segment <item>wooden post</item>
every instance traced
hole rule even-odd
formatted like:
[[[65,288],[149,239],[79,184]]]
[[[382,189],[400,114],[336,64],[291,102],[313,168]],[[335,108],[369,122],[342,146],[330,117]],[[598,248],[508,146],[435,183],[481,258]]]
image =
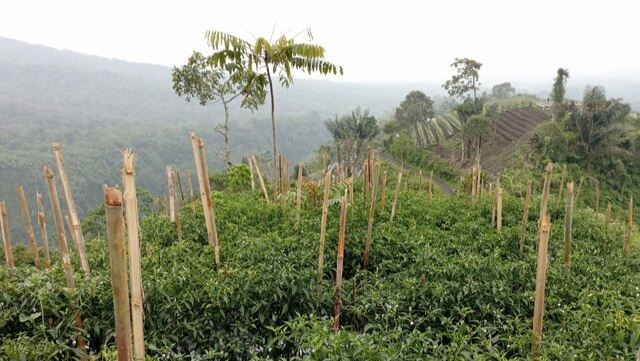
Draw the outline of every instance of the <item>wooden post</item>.
[[[253,155],[250,155],[256,168],[261,188],[264,196],[267,203],[269,203],[269,197],[266,188],[264,180],[262,175],[260,166]]]
[[[298,177],[296,185],[296,216],[295,229],[299,229],[300,221],[301,201],[302,183],[303,167],[304,167],[302,162],[299,162],[298,167]]]
[[[491,217],[491,227],[493,227],[496,225],[496,221],[497,201],[497,189],[499,189],[500,188],[496,188],[496,191],[494,195],[493,192],[491,196],[492,200]]]
[[[169,200],[169,207],[170,221],[175,224],[175,210],[176,206],[175,197],[175,189],[173,179],[173,174],[172,167],[169,165],[166,166],[167,185]]]
[[[317,282],[318,288],[317,293],[317,297],[320,298],[321,292],[321,284],[323,275],[324,259],[325,240],[326,234],[326,226],[328,211],[328,201],[330,189],[331,177],[331,172],[327,171],[325,174],[324,183],[324,192],[322,209],[321,224],[318,261],[317,278]]]
[[[559,190],[558,198],[560,199],[562,196],[564,184],[565,184],[567,175],[567,167],[565,163],[563,166],[561,181],[560,185]]]
[[[70,230],[74,229],[73,228],[72,222],[68,214],[65,214],[64,216],[67,226],[67,227],[70,231],[70,233],[73,243],[76,248],[76,251],[78,248],[78,241],[76,236],[74,232]]]
[[[547,213],[547,209],[550,189],[551,180],[552,176],[553,169],[553,165],[550,161],[546,167],[545,174],[545,179],[543,189],[541,204],[540,209],[538,226],[541,227],[541,223]],[[540,235],[538,233],[538,242]]]
[[[12,245],[7,217],[7,213],[5,201],[0,201],[0,225],[2,229],[3,242],[4,246],[6,265],[9,268],[14,268],[15,266],[13,255]]]
[[[524,250],[524,244],[526,237],[526,232],[528,220],[528,216],[530,204],[532,189],[532,182],[528,180],[525,202],[525,206],[522,220],[521,229],[521,238],[519,248],[519,252],[522,257]]]
[[[421,169],[419,171],[419,180],[418,191],[420,192],[422,188],[423,177],[423,173]]]
[[[365,160],[363,166],[363,197],[362,208],[364,209],[366,205],[366,201],[367,197],[369,184],[368,183],[368,174],[367,176],[368,170],[368,164],[367,160]]]
[[[379,175],[379,165],[374,171],[374,177],[375,181],[372,183],[372,187],[370,201],[370,205],[368,222],[367,233],[365,242],[365,246],[363,267],[365,271],[368,270],[369,257],[371,248],[372,238],[372,229],[374,220],[376,201],[376,193],[377,179]]]
[[[181,202],[181,204],[183,204],[185,200],[184,192],[183,187],[180,176],[179,171],[176,170],[175,175],[176,173],[177,182],[178,184],[181,197],[180,196]],[[179,206],[177,209],[178,209],[179,212]]]
[[[44,253],[45,263],[45,269],[49,270],[51,266],[50,255],[48,241],[48,237],[46,224],[44,211],[43,198],[41,193],[37,192],[36,194],[38,209],[38,220],[40,228],[41,235]]]
[[[539,232],[540,236],[540,240],[538,248],[537,269],[534,308],[533,327],[534,337],[531,349],[531,353],[535,356],[542,338],[542,334],[544,307],[547,261],[547,254],[550,229],[550,222],[549,217],[546,213],[541,223]]]
[[[191,207],[193,212],[195,212],[195,200],[192,182],[191,173],[192,172],[187,172],[189,191],[190,197],[190,201]]]
[[[47,183],[50,197],[50,201],[54,218],[59,247],[62,258],[62,262],[67,288],[72,289],[76,289],[73,272],[73,268],[71,262],[65,234],[62,213],[56,187],[53,172],[50,167],[46,166],[44,169],[45,178]],[[86,351],[86,343],[80,332],[76,339],[76,344],[78,349],[84,355]],[[75,316],[75,322],[76,326],[80,331],[83,328],[81,316],[78,309]]]
[[[35,236],[29,214],[23,185],[19,185],[17,188],[18,195],[21,206],[22,214],[27,232],[30,245],[31,246],[32,256],[34,260],[34,264],[36,268],[40,268],[39,252],[37,246]]]
[[[281,153],[278,153],[278,175],[277,179],[279,180],[279,190],[276,192],[279,194],[283,194],[284,192],[284,182],[283,177],[284,179],[283,166],[283,157]]]
[[[503,192],[502,188],[498,188],[497,193],[497,229],[500,234],[502,230],[502,208]]]
[[[428,189],[429,199],[431,200],[433,196],[433,170],[431,170],[429,180]]]
[[[73,228],[69,230],[69,231],[74,233],[78,243],[78,251],[83,271],[87,277],[90,275],[90,269],[86,255],[84,238],[82,230],[69,182],[68,177],[61,150],[61,147],[59,143],[53,143],[53,151],[60,176],[61,182]]]
[[[143,326],[143,297],[141,263],[141,249],[139,235],[139,222],[138,215],[137,194],[135,182],[135,160],[131,150],[124,150],[123,155],[123,169],[122,167],[125,212],[129,251],[129,264],[131,280],[131,305],[133,337],[134,361],[144,360],[145,354]]]
[[[630,255],[631,247],[631,242],[633,230],[633,194],[630,194],[628,217],[627,232],[623,250],[624,250],[624,254],[626,258]]]
[[[204,153],[204,146],[200,138],[196,139],[195,132],[190,132],[190,136],[194,158],[199,184],[200,193],[207,232],[209,245],[213,248],[216,266],[217,269],[220,269],[219,251],[217,241],[217,230],[215,227],[215,219],[211,212],[213,206],[211,198],[209,180],[206,165],[206,159],[201,158]]]
[[[340,321],[339,321],[342,303],[342,294],[343,270],[344,250],[346,227],[346,218],[347,198],[346,191],[345,194],[342,198],[341,205],[340,220],[339,237],[338,241],[336,283],[335,305],[334,312],[334,331],[337,332],[340,326]]]
[[[111,281],[113,298],[115,321],[115,334],[118,357],[118,361],[130,361],[132,358],[132,335],[130,319],[129,288],[128,290],[127,269],[125,254],[124,224],[122,196],[118,190],[104,185],[104,203],[106,215],[108,246],[111,274]]]
[[[574,207],[578,208],[578,199],[580,195],[581,189],[585,178],[584,176],[580,178],[580,181],[577,190],[575,194],[574,203]]]
[[[565,244],[564,263],[564,269],[565,281],[568,287],[570,279],[571,257],[572,228],[573,206],[573,182],[567,183],[567,199],[566,204],[565,227],[564,240]]]
[[[252,158],[251,153],[248,158],[249,168],[250,168],[251,182],[251,187],[252,191],[255,191],[255,187],[254,172],[254,167]]]
[[[399,172],[394,197],[392,204],[392,208],[391,212],[390,223],[393,223],[393,220],[395,216],[397,204],[397,202],[400,190],[402,177],[402,172]]]
[[[387,182],[387,176],[388,174],[386,169],[383,173],[381,197],[381,211],[383,211],[384,213],[386,200]]]
[[[182,241],[182,228],[180,210],[181,205],[180,198],[178,198],[176,193],[175,186],[174,187],[174,201],[175,205],[174,209],[175,211],[175,222],[177,230],[178,241]],[[177,171],[172,174],[176,177],[179,174]],[[179,178],[178,179],[178,183],[180,183]],[[174,178],[173,176],[172,179]]]
[[[474,165],[472,169],[472,190],[471,194],[472,202],[472,206],[475,207],[477,202],[477,177],[478,179],[477,173],[477,169],[475,165]]]

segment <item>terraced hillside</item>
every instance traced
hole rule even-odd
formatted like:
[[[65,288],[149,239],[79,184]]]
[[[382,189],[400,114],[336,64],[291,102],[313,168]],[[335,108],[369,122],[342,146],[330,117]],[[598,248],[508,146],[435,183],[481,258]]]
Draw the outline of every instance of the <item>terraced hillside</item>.
[[[513,151],[520,145],[529,140],[536,126],[545,121],[551,118],[551,114],[536,106],[527,106],[519,108],[513,108],[500,113],[491,120],[494,128],[494,137],[487,145],[483,152],[482,162],[484,169],[493,174],[502,170],[506,165]]]

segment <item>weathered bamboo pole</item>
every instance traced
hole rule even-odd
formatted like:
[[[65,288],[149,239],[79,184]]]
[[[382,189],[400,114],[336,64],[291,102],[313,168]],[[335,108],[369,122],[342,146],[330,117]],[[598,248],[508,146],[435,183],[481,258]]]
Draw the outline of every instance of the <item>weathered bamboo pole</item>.
[[[45,269],[49,270],[51,266],[48,238],[45,216],[44,211],[43,198],[41,193],[37,191],[36,196],[38,208],[38,220],[40,228],[44,254],[44,261]]]
[[[628,220],[626,236],[623,251],[624,249],[624,254],[627,258],[630,254],[631,248],[631,242],[633,231],[633,194],[630,194],[629,208],[628,215]]]
[[[298,174],[296,186],[296,216],[295,229],[299,229],[300,222],[301,202],[302,188],[302,184],[303,178],[302,180],[303,170],[304,166],[302,162],[299,162],[298,167]]]
[[[364,271],[368,270],[369,258],[371,248],[372,238],[372,229],[374,220],[376,201],[376,193],[377,179],[379,175],[379,163],[374,172],[374,178],[375,180],[372,185],[371,194],[367,231],[365,243],[364,259],[363,264]]]
[[[370,192],[374,184],[373,183],[374,162],[374,157],[373,157],[371,145],[369,145],[368,148],[367,160],[368,162],[368,176],[367,180],[368,184],[367,187]]]
[[[564,263],[564,271],[565,281],[568,286],[570,280],[571,258],[572,229],[573,209],[573,182],[567,183],[567,199],[566,204],[565,227],[564,240],[565,244]]]
[[[192,176],[191,172],[187,172],[188,184],[189,193],[191,202],[192,202],[195,200],[192,181]]]
[[[526,237],[526,232],[528,220],[528,216],[530,204],[532,189],[532,182],[528,180],[524,211],[521,226],[521,238],[519,248],[519,252],[522,257],[524,250],[524,244]]]
[[[422,180],[423,176],[423,173],[421,169],[419,171],[419,180],[418,191],[420,192],[422,188],[423,178]]]
[[[494,227],[496,224],[497,201],[497,191],[498,187],[496,187],[496,192],[492,192],[491,196],[492,200],[491,217],[491,227]]]
[[[344,250],[346,227],[347,194],[342,197],[341,205],[339,234],[337,255],[336,280],[335,306],[334,311],[334,331],[337,332],[340,327],[340,317],[342,302],[342,294],[343,272]]]
[[[540,236],[540,240],[538,248],[537,267],[534,307],[533,327],[534,335],[533,341],[531,349],[531,353],[535,356],[537,352],[542,338],[543,318],[545,302],[545,292],[547,261],[547,254],[550,229],[550,222],[549,217],[546,213],[541,223],[539,232]]]
[[[67,227],[70,231],[70,236],[71,234],[72,241],[77,251],[78,247],[78,241],[76,236],[74,232],[70,230],[74,229],[73,228],[72,222],[68,214],[65,214],[64,216]]]
[[[145,354],[143,324],[143,296],[141,262],[141,250],[139,234],[139,225],[136,184],[135,181],[135,159],[130,150],[124,150],[123,155],[123,167],[122,169],[123,179],[124,201],[129,251],[129,265],[131,280],[131,305],[134,359],[135,361],[144,360]]]
[[[433,170],[431,170],[429,180],[428,189],[429,199],[431,200],[433,196]]]
[[[174,195],[174,200],[175,222],[177,231],[178,241],[182,241],[182,231],[181,216],[180,212],[181,202],[176,193],[175,186],[174,187],[173,191]],[[178,172],[173,172],[172,175],[172,179],[175,179],[175,176],[177,176]]]
[[[182,204],[184,203],[185,199],[183,187],[179,171],[176,170],[175,175],[176,173],[177,182],[178,184],[181,197],[180,199],[181,199]],[[179,206],[178,209],[179,211]]]
[[[109,258],[110,259],[111,279],[113,298],[115,321],[115,334],[118,358],[118,361],[130,361],[132,358],[132,335],[130,317],[129,290],[127,276],[127,266],[125,256],[124,224],[122,196],[119,190],[104,185],[104,202],[106,217]]]
[[[502,209],[503,192],[502,188],[498,188],[497,193],[497,230],[500,234],[502,230],[502,218],[503,214]]]
[[[61,150],[61,147],[59,143],[53,143],[52,147],[60,177],[62,186],[73,228],[68,231],[75,233],[78,244],[78,251],[83,271],[87,277],[90,275],[90,269],[86,255],[84,238],[81,226],[69,182],[66,168]]]
[[[15,264],[13,254],[12,245],[8,223],[6,206],[5,201],[0,201],[0,226],[2,229],[3,242],[6,262],[6,266],[9,268],[14,268]]]
[[[62,262],[67,288],[72,289],[76,288],[70,256],[65,234],[62,213],[56,187],[53,172],[50,167],[46,166],[44,169],[45,178],[47,183],[50,197],[50,201],[54,218],[59,247],[62,258]],[[86,343],[80,332],[79,333],[76,339],[77,348],[83,355],[86,351]],[[78,330],[82,330],[83,328],[81,316],[78,308],[75,317],[75,323]],[[76,307],[74,302],[73,307]]]
[[[363,196],[362,208],[364,209],[366,205],[366,201],[368,192],[368,174],[367,176],[368,170],[368,163],[366,159],[365,160],[363,166],[363,192],[362,196]]]
[[[34,232],[33,228],[29,214],[23,185],[19,185],[17,188],[18,195],[21,206],[22,215],[25,223],[25,227],[27,231],[29,241],[31,248],[32,256],[34,260],[34,264],[36,268],[40,268],[39,252],[38,250]]]
[[[204,184],[205,202],[203,202],[203,209],[206,204],[207,211],[209,214],[208,221],[210,224],[212,243],[214,247],[214,256],[217,269],[220,270],[220,251],[217,230],[215,213],[208,174],[204,144],[202,138],[198,137],[198,142],[199,158],[201,163],[200,165],[203,176]]]
[[[578,206],[578,201],[581,191],[582,186],[585,179],[584,175],[583,177],[580,178],[580,181],[577,190],[575,194],[574,203],[574,207],[577,208]]]
[[[278,153],[278,177],[277,179],[279,180],[278,185],[279,189],[278,190],[278,194],[283,194],[284,192],[284,182],[283,177],[284,179],[283,166],[283,157],[281,153]]]
[[[252,157],[253,162],[256,167],[256,171],[258,175],[259,181],[262,191],[263,194],[267,203],[269,203],[269,196],[267,192],[264,180],[262,175],[260,166],[258,162],[256,162],[254,155],[250,155],[251,159]]]
[[[251,187],[252,191],[255,191],[254,167],[252,158],[250,153],[248,159],[249,167],[251,179]]]
[[[167,185],[169,200],[169,207],[170,221],[175,224],[175,210],[176,206],[175,195],[175,188],[173,180],[173,173],[171,165],[167,165],[166,168]]]
[[[387,183],[387,176],[388,174],[386,169],[383,173],[382,183],[381,198],[381,203],[380,208],[381,206],[381,211],[384,212],[385,208],[386,201]]]
[[[475,207],[477,202],[477,177],[478,179],[477,173],[477,169],[475,165],[474,165],[472,169],[472,189],[471,194],[472,202],[472,206]]]
[[[608,228],[611,218],[612,209],[612,205],[611,202],[608,202],[605,217],[605,227]]]
[[[210,211],[212,206],[210,193],[207,193],[207,185],[209,184],[208,175],[206,172],[206,168],[203,169],[203,161],[201,157],[199,146],[199,139],[196,139],[195,132],[190,132],[190,136],[199,185],[201,199],[207,232],[208,240],[209,245],[213,248],[215,257],[217,246],[217,235],[214,231],[215,223],[212,219]],[[215,261],[216,263],[216,267],[219,268],[219,258],[216,257]]]
[[[317,297],[320,298],[321,292],[321,284],[323,275],[324,261],[325,240],[326,234],[326,226],[328,211],[328,201],[330,189],[331,177],[331,172],[327,171],[325,174],[324,183],[324,192],[322,209],[321,224],[319,247],[318,263],[317,276],[317,282],[318,288],[317,293]]]
[[[599,205],[600,193],[599,186],[596,182],[596,186],[595,203],[595,211],[597,217],[599,214]]]
[[[543,187],[542,197],[540,209],[538,225],[540,230],[541,223],[547,213],[547,211],[550,189],[551,181],[553,169],[553,163],[549,162],[546,167],[545,174],[545,179]],[[540,234],[537,238],[539,243]]]
[[[402,172],[399,172],[394,197],[392,204],[392,208],[391,212],[390,223],[393,223],[393,220],[395,216],[397,204],[397,202],[400,191],[402,176]]]

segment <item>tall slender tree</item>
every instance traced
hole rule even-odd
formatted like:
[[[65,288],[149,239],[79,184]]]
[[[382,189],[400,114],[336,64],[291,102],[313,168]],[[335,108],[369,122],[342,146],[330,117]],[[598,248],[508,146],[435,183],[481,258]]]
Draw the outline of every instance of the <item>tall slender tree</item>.
[[[277,148],[275,118],[275,96],[273,90],[274,78],[277,78],[282,86],[288,87],[293,83],[293,70],[303,70],[310,74],[316,72],[323,74],[343,74],[343,68],[325,60],[325,50],[322,46],[308,43],[313,40],[311,29],[306,29],[307,43],[297,43],[294,37],[289,38],[284,34],[274,40],[259,37],[252,43],[230,34],[219,31],[208,31],[206,35],[210,46],[216,51],[211,57],[213,66],[224,69],[229,64],[235,64],[247,70],[249,85],[264,89],[268,88],[271,106],[271,113],[274,169],[277,168]],[[277,198],[277,187],[274,187],[274,198]]]
[[[552,101],[552,110],[553,120],[561,120],[565,118],[567,107],[565,101],[566,88],[566,84],[569,77],[569,70],[562,68],[558,68],[556,78],[555,76],[551,95]]]

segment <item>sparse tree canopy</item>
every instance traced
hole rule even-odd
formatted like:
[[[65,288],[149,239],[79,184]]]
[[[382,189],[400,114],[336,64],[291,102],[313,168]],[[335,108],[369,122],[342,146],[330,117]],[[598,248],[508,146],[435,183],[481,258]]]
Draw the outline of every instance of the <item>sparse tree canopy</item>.
[[[489,117],[478,115],[472,115],[463,126],[461,132],[463,139],[467,140],[469,152],[475,150],[477,154],[479,154],[485,141],[493,135],[491,124],[491,120]]]
[[[561,120],[565,117],[566,113],[565,92],[566,94],[566,84],[569,77],[569,73],[567,69],[559,68],[557,71],[557,75],[554,79],[554,82],[552,91],[551,96],[553,104],[552,107],[552,111],[554,120]]]
[[[477,92],[481,84],[479,81],[479,71],[482,65],[482,64],[472,59],[466,58],[461,59],[457,58],[451,65],[451,66],[456,68],[457,74],[453,75],[451,79],[446,81],[443,85],[443,87],[451,97],[455,97],[464,98],[468,96],[468,93],[472,92],[474,104],[477,98]]]
[[[399,121],[403,125],[408,128],[417,131],[418,124],[421,122],[425,122],[434,117],[433,102],[430,97],[426,96],[422,91],[413,91],[408,94],[395,111],[395,119]]]
[[[516,89],[512,86],[510,82],[506,82],[498,84],[497,84],[493,86],[492,91],[492,96],[497,99],[505,99],[513,97],[516,93]]]
[[[256,83],[256,87],[264,89],[269,88],[271,108],[274,168],[277,168],[276,159],[277,146],[275,120],[275,99],[273,91],[273,78],[278,77],[281,85],[288,87],[293,81],[293,70],[302,70],[309,73],[316,72],[323,74],[343,74],[343,68],[324,60],[325,50],[322,46],[308,43],[295,43],[295,36],[291,38],[282,35],[275,40],[259,37],[252,43],[230,34],[218,31],[209,31],[206,35],[210,46],[217,52],[212,55],[212,63],[214,67],[224,68],[234,63],[247,70],[250,84]],[[309,42],[313,37],[310,29],[305,30]],[[274,187],[274,198],[277,197],[277,187]]]

